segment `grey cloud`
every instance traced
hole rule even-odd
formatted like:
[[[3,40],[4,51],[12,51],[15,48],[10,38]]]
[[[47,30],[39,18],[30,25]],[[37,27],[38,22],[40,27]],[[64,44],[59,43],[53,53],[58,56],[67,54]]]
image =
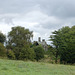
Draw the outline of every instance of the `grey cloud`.
[[[0,11],[0,13],[21,13],[26,12],[33,9],[36,4],[37,3],[33,0],[11,0],[13,1],[9,0],[3,0],[1,1],[0,2],[0,9],[3,11]]]
[[[41,11],[42,11],[50,16],[52,15],[57,17],[62,18],[75,17],[75,9],[74,11],[75,5],[75,1],[73,0],[0,0],[0,11],[1,9],[0,13],[23,13],[21,14],[29,12],[33,10],[38,10],[38,7],[39,7]],[[36,5],[40,5],[41,6],[36,7]]]
[[[60,28],[65,25],[65,26],[69,24],[69,26],[74,25],[75,25],[75,0],[0,0],[0,22],[3,22],[9,25],[13,24],[12,25],[16,24],[14,22],[14,21],[25,22],[34,23],[38,23],[38,24],[34,26],[33,31],[37,32],[44,36],[45,33],[46,35],[47,31],[52,30],[54,30]]]
[[[62,19],[59,19],[55,18],[55,20],[47,19],[47,21],[41,21],[40,24],[43,28],[48,29],[53,29],[54,30],[62,28],[64,26],[68,26],[72,27],[70,26],[75,25],[75,18]]]
[[[5,17],[4,20],[5,23],[9,25],[14,25],[13,20],[12,18]]]
[[[11,17],[1,17],[0,20],[0,22],[2,22],[8,25],[14,25],[13,20],[13,18]]]
[[[74,8],[75,10],[75,1],[73,0],[49,0],[43,1],[43,0],[40,2],[39,0],[39,2],[41,6],[42,11],[43,11],[49,15],[50,16],[51,15],[56,16],[61,18],[74,17],[75,17],[75,13],[74,15],[75,11]]]

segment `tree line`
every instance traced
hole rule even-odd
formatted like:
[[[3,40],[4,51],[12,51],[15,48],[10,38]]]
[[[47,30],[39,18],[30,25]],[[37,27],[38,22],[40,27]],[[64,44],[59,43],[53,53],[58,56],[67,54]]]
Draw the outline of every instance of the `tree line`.
[[[53,31],[51,36],[50,34],[49,41],[52,41],[53,46],[48,45],[48,51],[44,51],[43,47],[36,42],[35,41],[32,45],[31,39],[33,38],[33,31],[28,30],[30,29],[24,29],[26,28],[19,26],[15,26],[17,27],[12,27],[12,29],[8,34],[6,39],[6,37],[1,31],[0,34],[0,57],[6,57],[10,59],[21,60],[35,60],[39,61],[40,59],[44,58],[44,55],[47,55],[51,57],[52,58],[54,58],[56,64],[57,63],[59,59],[60,61],[60,63],[69,64],[67,63],[74,64],[75,62],[75,26],[70,27],[66,26],[67,27],[62,27],[62,28],[56,31],[55,29],[54,33]],[[5,42],[5,46],[3,45]]]
[[[32,37],[33,39],[33,31],[28,30],[30,29],[25,29],[24,27],[18,26],[16,27],[12,27],[12,29],[8,34],[7,39],[6,36],[2,33],[0,31],[0,56],[3,57],[8,57],[9,59],[22,60],[37,60],[37,61],[42,58],[44,57],[44,48],[43,50],[42,46],[38,45],[37,47],[37,45],[33,46],[35,44],[32,44],[31,39]],[[3,45],[4,41],[5,43],[5,48]]]

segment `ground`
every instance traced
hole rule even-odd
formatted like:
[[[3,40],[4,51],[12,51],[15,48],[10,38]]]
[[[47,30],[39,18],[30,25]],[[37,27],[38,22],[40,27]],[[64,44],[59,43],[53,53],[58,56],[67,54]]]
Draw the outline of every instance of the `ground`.
[[[71,65],[67,65],[53,64],[38,62],[34,62],[26,61],[28,62],[22,61],[9,60],[5,59],[7,60],[1,59],[0,60],[0,75],[75,75],[75,66]]]

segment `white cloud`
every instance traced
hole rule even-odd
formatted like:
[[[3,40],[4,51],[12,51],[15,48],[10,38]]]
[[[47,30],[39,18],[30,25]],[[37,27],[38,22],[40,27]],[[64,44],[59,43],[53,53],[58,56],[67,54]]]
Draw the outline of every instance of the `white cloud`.
[[[43,38],[41,39],[45,38],[47,42],[49,35],[50,37],[51,32],[60,28],[63,26],[68,26],[72,27],[70,26],[75,25],[75,11],[74,9],[75,5],[75,1],[73,0],[65,0],[67,1],[63,0],[11,0],[13,1],[9,0],[0,0],[0,31],[1,31],[5,34],[7,34],[11,29],[11,27],[19,25],[24,27],[27,28],[28,28],[32,31],[34,31],[34,40],[37,40],[39,36]]]
[[[6,35],[7,35],[8,32],[11,31],[11,27],[14,25],[9,25],[2,23],[0,23],[0,31]]]

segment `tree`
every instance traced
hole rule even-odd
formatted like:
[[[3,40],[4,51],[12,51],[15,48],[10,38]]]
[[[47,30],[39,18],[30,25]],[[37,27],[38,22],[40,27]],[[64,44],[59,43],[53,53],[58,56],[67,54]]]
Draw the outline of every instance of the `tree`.
[[[55,63],[57,63],[57,61],[59,54],[59,50],[60,38],[59,33],[61,32],[57,31],[53,31],[55,32],[51,32],[54,34],[50,36],[51,39],[49,40],[53,42],[52,43],[54,46],[52,53],[54,55],[55,59]]]
[[[68,63],[75,63],[75,50],[74,52],[75,48],[75,26],[74,26],[71,28],[70,29],[67,25],[66,27],[64,27],[60,29],[57,31],[53,32],[53,35],[50,36],[51,39],[50,39],[53,43],[53,44],[55,47],[57,51],[55,51],[59,54],[57,55],[60,55],[60,62],[63,63],[61,62]]]
[[[32,43],[30,47],[32,48],[39,45],[37,41],[34,41],[33,44]]]
[[[26,60],[31,59],[29,60],[34,60],[35,56],[35,53],[33,49],[32,48],[24,47],[26,48],[22,48],[20,53],[19,58],[23,60]]]
[[[49,45],[48,46],[48,51],[46,51],[46,54],[50,57],[51,61],[54,61],[54,59],[56,64],[57,62],[57,61],[59,58],[58,57],[56,58],[57,49],[56,48]],[[58,56],[59,56],[59,55],[58,54]]]
[[[32,31],[29,31],[29,29],[25,29],[24,27],[18,26],[16,27],[12,27],[12,29],[9,33],[8,35],[8,39],[7,48],[13,50],[14,54],[15,52],[16,59],[23,59],[25,58],[25,55],[27,55],[26,52],[27,50],[29,52],[31,41],[31,39],[33,36],[32,32],[33,33]],[[30,56],[28,55],[26,58],[27,58]],[[24,50],[24,54],[23,52]],[[22,57],[23,57],[24,58],[22,58]]]
[[[6,50],[2,43],[0,43],[0,57],[6,57]]]
[[[30,45],[23,45],[25,46],[20,48],[16,47],[13,49],[15,50],[13,50],[17,59],[28,60],[28,59],[33,60],[35,58],[35,54],[33,49],[28,46]]]
[[[42,46],[36,46],[34,47],[35,55],[36,55],[35,59],[38,61],[43,58],[44,58],[44,50]]]
[[[15,59],[15,55],[13,51],[12,50],[8,50],[7,53],[7,57],[10,59]]]
[[[0,42],[3,43],[5,42],[6,38],[4,34],[0,32]]]
[[[64,40],[62,41],[63,45],[62,43],[60,50],[61,48],[61,54],[60,58],[61,64],[64,60],[64,63],[71,63],[71,64],[75,63],[75,26],[71,26],[73,27],[69,28],[69,30],[63,34],[63,38]],[[68,29],[65,30],[66,27],[62,29],[62,32],[66,31]],[[64,57],[64,55],[65,55],[65,56]]]
[[[32,31],[29,31],[29,29],[25,29],[24,27],[18,26],[16,27],[12,27],[12,32],[11,30],[8,34],[8,44],[12,46],[12,45],[15,46],[21,47],[25,45],[23,44],[30,44],[31,40],[30,40],[33,36],[32,32],[33,33]]]

